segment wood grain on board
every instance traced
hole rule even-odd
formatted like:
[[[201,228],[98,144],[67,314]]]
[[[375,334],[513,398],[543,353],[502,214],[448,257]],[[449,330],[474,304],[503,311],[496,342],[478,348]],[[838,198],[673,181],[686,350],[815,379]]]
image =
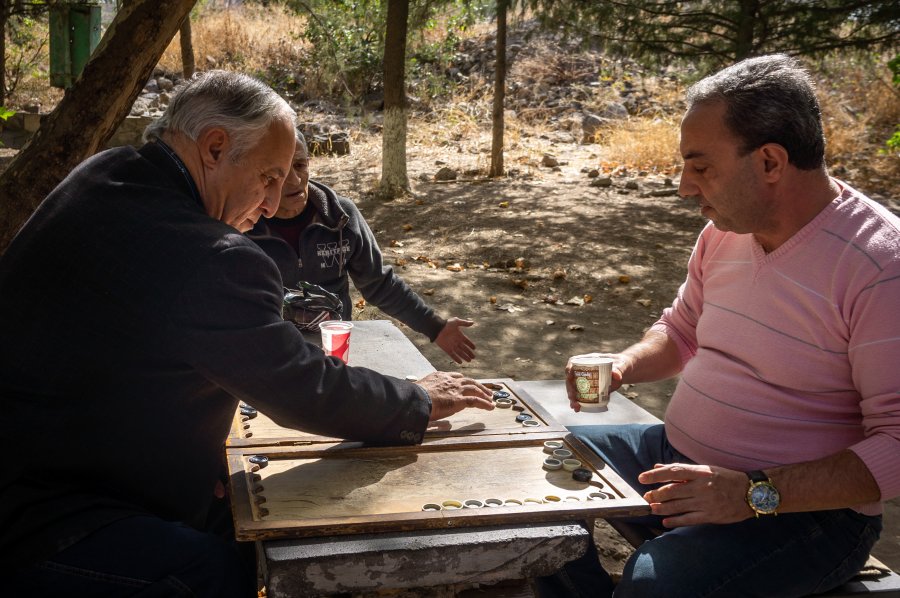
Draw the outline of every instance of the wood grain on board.
[[[436,438],[452,436],[467,436],[520,435],[534,432],[565,433],[565,428],[559,423],[511,379],[490,379],[481,381],[498,387],[508,392],[515,403],[512,407],[496,408],[492,411],[470,408],[434,423],[425,431],[425,444]],[[235,414],[226,446],[230,448],[261,446],[299,446],[324,442],[333,442],[339,439],[309,433],[280,426],[262,412],[258,410],[252,418],[242,414],[239,406]],[[541,425],[527,428],[515,418],[522,413],[529,415]]]
[[[566,434],[555,435],[592,473],[591,482],[576,482],[568,470],[544,470],[544,441],[554,435],[541,434],[508,436],[504,441],[489,437],[445,437],[425,445],[397,447],[363,447],[350,443],[321,443],[313,447],[249,447],[228,449],[228,455],[237,537],[241,540],[445,528],[553,521],[646,514],[649,510],[643,499],[575,438]],[[444,508],[438,511],[422,510],[425,504],[475,500],[485,503],[489,498],[504,502],[504,506],[472,508]],[[262,468],[248,460],[255,455],[267,456],[269,462]]]

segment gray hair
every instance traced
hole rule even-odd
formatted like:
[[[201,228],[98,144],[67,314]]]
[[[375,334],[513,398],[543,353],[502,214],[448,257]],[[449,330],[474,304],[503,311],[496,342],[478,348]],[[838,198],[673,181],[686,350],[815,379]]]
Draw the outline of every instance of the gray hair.
[[[302,147],[306,156],[309,157],[309,151],[307,143],[304,134],[299,127],[295,129],[295,137],[296,143],[298,147]]]
[[[204,131],[214,127],[222,128],[229,136],[232,146],[227,157],[236,162],[248,151],[256,145],[274,121],[281,119],[295,120],[296,113],[275,91],[257,79],[238,73],[219,70],[214,70],[196,75],[178,89],[163,115],[146,128],[143,135],[144,141],[156,141],[166,132],[181,132],[195,142]]]
[[[823,132],[820,107],[816,97],[814,85],[807,71],[794,59],[784,53],[747,59],[707,77],[690,87],[686,93],[688,109],[695,104],[722,102],[726,105],[725,124],[743,143],[739,151],[743,155],[767,143],[777,143],[787,150],[789,162],[799,169],[812,170],[823,166],[825,141]]]

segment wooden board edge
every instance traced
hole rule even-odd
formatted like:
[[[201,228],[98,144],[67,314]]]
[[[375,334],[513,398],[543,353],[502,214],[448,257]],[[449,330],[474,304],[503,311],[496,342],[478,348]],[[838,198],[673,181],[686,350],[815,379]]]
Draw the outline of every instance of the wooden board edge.
[[[644,502],[616,499],[622,501],[614,507],[602,506],[605,501],[598,501],[596,509],[553,507],[497,507],[496,510],[509,509],[504,512],[484,512],[486,509],[454,511],[452,517],[445,516],[440,512],[424,514],[414,513],[348,518],[322,518],[302,520],[280,520],[273,522],[248,520],[236,527],[236,538],[241,541],[254,541],[291,538],[346,536],[370,533],[400,533],[430,530],[462,530],[488,526],[579,521],[600,518],[606,519],[645,515],[650,511]]]
[[[642,515],[649,514],[649,504],[644,501],[642,495],[636,491],[612,469],[612,467],[573,434],[569,432],[564,439],[582,458],[582,460],[586,460],[610,486],[623,499],[636,499],[646,507],[645,511]]]

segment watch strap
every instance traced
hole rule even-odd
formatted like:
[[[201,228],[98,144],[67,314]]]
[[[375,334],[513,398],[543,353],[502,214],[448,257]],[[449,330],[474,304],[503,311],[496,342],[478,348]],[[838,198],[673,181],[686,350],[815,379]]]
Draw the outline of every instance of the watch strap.
[[[747,472],[745,472],[751,482],[769,482],[770,480],[768,476],[764,472],[760,470],[756,470]]]

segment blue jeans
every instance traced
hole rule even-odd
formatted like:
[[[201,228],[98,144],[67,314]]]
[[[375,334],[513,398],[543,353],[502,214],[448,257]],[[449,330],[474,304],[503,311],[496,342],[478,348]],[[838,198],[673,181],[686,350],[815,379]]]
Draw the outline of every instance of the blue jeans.
[[[881,516],[866,516],[849,509],[841,509],[755,518],[728,525],[698,525],[668,530],[638,547],[626,564],[621,582],[614,588],[610,578],[600,566],[593,545],[584,557],[570,563],[556,575],[537,581],[540,596],[594,597],[614,595],[618,598],[639,597],[704,597],[759,596],[769,598],[808,595],[827,591],[847,581],[861,569],[881,531]],[[640,494],[652,488],[637,482],[637,475],[658,463],[693,462],[680,454],[668,443],[663,425],[573,426],[569,430],[599,455]],[[662,529],[661,518],[653,515],[627,520],[642,526]]]
[[[133,516],[115,522],[100,529],[46,561],[20,571],[10,579],[0,580],[0,595],[13,596],[117,597],[130,596],[145,598],[189,596],[227,597],[232,598],[256,596],[255,559],[250,561],[248,546],[224,539],[216,534],[199,531],[185,525],[149,516]]]

